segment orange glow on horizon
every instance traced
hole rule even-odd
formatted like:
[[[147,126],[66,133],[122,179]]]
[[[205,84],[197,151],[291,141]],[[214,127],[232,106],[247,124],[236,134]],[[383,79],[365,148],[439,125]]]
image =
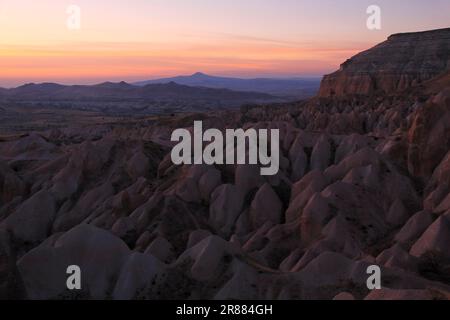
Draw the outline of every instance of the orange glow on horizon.
[[[358,52],[367,49],[384,40],[392,33],[416,31],[448,27],[448,15],[450,4],[448,0],[433,0],[433,6],[421,0],[377,0],[383,11],[383,26],[381,31],[370,31],[366,26],[368,0],[341,0],[338,5],[333,0],[286,0],[281,2],[274,0],[221,1],[213,0],[135,0],[131,3],[123,0],[38,0],[0,0],[0,87],[9,87],[31,82],[92,83],[106,81],[132,81],[200,72],[217,75],[245,77],[280,76],[319,76],[336,70],[341,63]],[[68,15],[67,8],[74,2],[80,9],[80,29],[70,30],[67,24]]]
[[[225,74],[231,70],[233,74],[240,75],[256,76],[261,73],[274,74],[297,75],[301,72],[308,75],[313,75],[321,71],[325,73],[334,69],[337,63],[362,50],[364,46],[356,47],[315,47],[295,45],[285,45],[265,43],[234,43],[174,46],[165,44],[125,43],[83,44],[60,46],[21,46],[15,45],[3,46],[0,50],[0,59],[1,79],[18,84],[23,83],[23,79],[38,82],[44,81],[67,82],[83,79],[88,83],[111,80],[139,80],[154,77],[188,74],[198,71],[215,74]]]

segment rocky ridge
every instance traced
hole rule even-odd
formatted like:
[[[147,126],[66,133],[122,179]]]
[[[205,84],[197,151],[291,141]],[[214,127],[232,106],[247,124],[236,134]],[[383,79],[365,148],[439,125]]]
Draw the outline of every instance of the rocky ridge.
[[[340,70],[323,78],[319,94],[323,97],[334,96],[343,96],[351,94],[367,95],[377,92],[382,94],[391,93],[416,85],[433,78],[450,70],[450,28],[421,32],[396,34],[391,36],[384,42],[351,58],[341,65]]]

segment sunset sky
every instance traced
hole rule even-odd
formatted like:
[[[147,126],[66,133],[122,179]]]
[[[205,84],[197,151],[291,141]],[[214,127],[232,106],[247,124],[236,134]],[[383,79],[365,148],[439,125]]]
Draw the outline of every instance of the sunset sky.
[[[334,70],[347,58],[382,41],[393,33],[450,27],[450,0],[226,0],[69,0],[0,0],[0,87],[10,87],[29,82],[94,83],[105,81],[132,81],[184,74],[189,74],[199,71],[216,75],[247,77],[259,77],[320,76]],[[366,28],[367,7],[372,4],[378,4],[382,10],[382,30],[372,32]],[[81,30],[68,30],[66,23],[68,16],[66,9],[71,3],[81,7]]]

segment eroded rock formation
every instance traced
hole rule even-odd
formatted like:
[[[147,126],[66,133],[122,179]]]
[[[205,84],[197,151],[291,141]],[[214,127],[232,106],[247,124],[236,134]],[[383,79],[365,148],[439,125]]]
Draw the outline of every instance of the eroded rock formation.
[[[404,91],[368,97],[349,96],[320,98],[288,105],[246,108],[213,114],[191,114],[160,118],[156,121],[136,120],[132,126],[119,123],[101,126],[88,126],[82,130],[70,128],[30,134],[0,143],[0,296],[42,299],[102,298],[109,299],[448,299],[450,295],[450,120],[450,77],[448,73]],[[280,128],[281,170],[275,177],[262,177],[257,166],[240,165],[194,166],[174,166],[170,160],[170,134],[173,129],[193,126],[193,119],[202,120],[205,128]],[[370,293],[366,286],[367,267],[373,263],[382,267],[383,290]],[[68,291],[66,287],[66,267],[73,264],[81,266],[83,274],[81,292]],[[399,39],[410,39],[410,35],[395,36],[376,50],[381,54]],[[345,79],[339,83],[342,93],[360,91]],[[414,42],[420,53],[434,41]],[[398,87],[398,79],[385,86],[388,91]],[[421,35],[433,40],[435,32]],[[448,34],[448,29],[436,34]]]
[[[414,86],[439,75],[450,69],[450,28],[423,32],[396,34],[391,36],[384,42],[351,58],[341,65],[340,70],[323,78],[319,95],[323,97],[336,96],[344,96],[350,94],[366,95],[376,93],[391,93]]]

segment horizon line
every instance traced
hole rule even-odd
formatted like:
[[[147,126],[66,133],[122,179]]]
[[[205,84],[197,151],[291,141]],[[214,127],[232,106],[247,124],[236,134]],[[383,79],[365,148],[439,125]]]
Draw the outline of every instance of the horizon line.
[[[3,89],[12,89],[27,85],[55,84],[67,86],[92,86],[107,83],[126,83],[132,85],[140,82],[162,80],[181,77],[192,77],[198,75],[202,75],[212,77],[246,80],[270,79],[273,80],[284,80],[307,79],[321,79],[327,74],[317,75],[298,75],[284,74],[261,76],[247,76],[238,75],[234,76],[225,74],[207,73],[199,71],[189,74],[182,74],[170,76],[171,75],[151,76],[142,79],[126,80],[117,79],[111,80],[106,79],[102,81],[102,80],[89,81],[85,83],[71,82],[63,80],[64,81],[53,81],[49,80],[21,82],[20,84],[8,86],[0,86]]]

